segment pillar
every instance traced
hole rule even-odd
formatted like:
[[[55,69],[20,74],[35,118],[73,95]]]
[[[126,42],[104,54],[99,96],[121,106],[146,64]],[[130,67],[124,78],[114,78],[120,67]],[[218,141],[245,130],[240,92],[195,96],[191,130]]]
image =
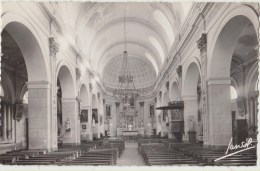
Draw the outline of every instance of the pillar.
[[[81,130],[78,130],[78,126],[80,123],[78,118],[79,118],[77,110],[77,102],[76,98],[62,98],[62,115],[63,121],[62,125],[63,125],[64,134],[63,143],[67,143],[76,145],[80,144],[78,137],[78,132]]]
[[[88,114],[89,112],[88,121],[88,126],[89,140],[92,141],[93,139],[92,124],[92,107],[89,107],[89,111]],[[91,95],[90,97],[92,97]]]
[[[51,86],[49,82],[45,81],[39,81],[35,82],[29,82],[27,83],[28,91],[28,111],[29,133],[28,131],[29,139],[29,149],[46,149],[50,151],[51,149],[51,123],[50,102],[50,88]]]
[[[11,114],[12,122],[12,142],[16,143],[14,142],[16,142],[16,136],[15,138],[16,130],[16,122],[14,118],[15,113],[13,112],[15,112],[14,107],[15,103],[15,99],[13,99],[12,103],[11,112],[12,116]]]
[[[6,108],[7,104],[4,102],[2,106],[3,107],[2,112],[3,110],[2,115],[2,136],[4,142],[7,138],[6,131],[6,123],[7,125],[6,120]]]
[[[207,53],[207,34],[203,33],[202,34],[200,38],[197,42],[197,46],[200,51],[201,67],[201,94],[200,109],[202,113],[202,118],[203,142],[205,145],[209,144],[208,139],[209,132],[208,115],[208,96],[207,77],[207,58],[208,60]]]
[[[196,130],[198,122],[197,123],[198,119],[197,117],[198,111],[198,103],[197,99],[199,97],[196,95],[185,95],[187,96],[183,96],[184,106],[184,131],[185,133],[183,138],[183,142],[187,142],[190,141],[189,132],[196,132]]]
[[[50,91],[51,97],[51,110],[50,110],[52,114],[51,117],[52,117],[51,122],[51,142],[51,146],[52,150],[56,150],[57,148],[57,142],[58,144],[57,135],[58,137],[57,132],[58,128],[57,123],[57,90],[56,67],[56,54],[58,53],[59,49],[59,45],[56,43],[54,38],[52,37],[50,38],[49,39],[49,52],[51,68],[51,83],[52,81],[51,88],[51,93]]]
[[[119,123],[121,118],[120,115],[119,111],[120,112],[119,110],[120,102],[115,102],[116,110],[116,122],[117,120],[116,125],[116,134],[114,135],[118,136],[118,130],[117,132],[118,125],[118,121]],[[110,124],[107,126],[110,127]],[[110,110],[112,110],[111,108]]]
[[[208,129],[209,127],[208,134],[208,141],[206,145],[208,145],[214,147],[222,147],[222,146],[226,148],[229,143],[232,136],[232,125],[231,108],[230,87],[231,83],[231,79],[229,78],[215,78],[213,79],[209,79],[208,84]]]
[[[142,127],[144,129],[141,135],[144,136],[145,136],[146,132],[145,125],[146,127],[145,123],[144,110],[144,102],[139,102],[140,110],[140,117],[139,117],[141,121],[140,120],[141,125],[141,129]]]
[[[11,140],[12,136],[12,124],[11,109],[11,104],[10,102],[7,106],[7,139],[10,140]]]

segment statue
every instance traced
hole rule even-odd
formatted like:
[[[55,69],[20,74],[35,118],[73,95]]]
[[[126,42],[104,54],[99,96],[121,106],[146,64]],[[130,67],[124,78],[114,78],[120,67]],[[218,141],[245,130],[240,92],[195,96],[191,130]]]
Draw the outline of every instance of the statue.
[[[189,116],[188,119],[189,131],[195,131],[196,127],[195,129],[195,120],[194,116]]]
[[[70,121],[68,117],[67,120],[66,119],[65,124],[66,132],[70,132],[71,130],[70,125]]]

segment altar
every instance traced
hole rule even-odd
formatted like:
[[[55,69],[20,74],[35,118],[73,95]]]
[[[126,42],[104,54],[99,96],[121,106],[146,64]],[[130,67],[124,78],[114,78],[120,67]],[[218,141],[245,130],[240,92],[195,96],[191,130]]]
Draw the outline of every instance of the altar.
[[[117,128],[117,136],[120,137],[124,138],[127,141],[128,140],[132,141],[130,140],[137,140],[138,138],[138,137],[142,136],[140,137],[144,136],[144,128],[137,128],[132,130],[128,130],[125,128]]]
[[[122,135],[123,137],[126,141],[129,140],[127,141],[133,140],[137,140],[138,136],[138,130],[130,130],[132,131],[125,130],[127,131],[122,131]]]

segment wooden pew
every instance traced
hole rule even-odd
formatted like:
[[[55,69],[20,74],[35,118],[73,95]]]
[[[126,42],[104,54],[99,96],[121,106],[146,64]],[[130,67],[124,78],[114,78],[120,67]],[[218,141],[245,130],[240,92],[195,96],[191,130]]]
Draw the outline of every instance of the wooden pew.
[[[168,144],[155,142],[156,143],[151,143],[150,141],[147,143],[140,143],[139,150],[139,151],[142,155],[146,164],[150,166],[153,165],[196,165],[200,164],[197,162],[199,161],[193,160],[193,158],[186,156],[185,155],[183,152],[181,152],[174,150],[168,149]]]

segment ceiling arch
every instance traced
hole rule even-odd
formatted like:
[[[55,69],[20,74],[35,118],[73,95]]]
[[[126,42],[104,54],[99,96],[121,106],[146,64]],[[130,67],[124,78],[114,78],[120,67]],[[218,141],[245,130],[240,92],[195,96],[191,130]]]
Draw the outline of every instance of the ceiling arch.
[[[156,71],[158,71],[160,68],[158,58],[154,57],[155,54],[151,53],[149,58],[146,55],[146,53],[150,51],[147,51],[144,47],[137,45],[139,44],[131,44],[131,46],[127,49],[129,49],[128,54],[129,58],[131,58],[131,56],[137,56],[141,58],[148,63],[150,63]],[[104,67],[109,61],[114,59],[114,57],[121,56],[123,55],[122,50],[124,48],[124,44],[121,43],[116,45],[108,51],[106,51],[101,60],[97,63],[97,67],[100,74],[104,73],[103,69]],[[137,50],[136,52],[134,51],[130,51],[133,49]],[[158,72],[156,72],[156,76],[158,73]]]
[[[87,56],[94,71],[96,71],[103,76],[107,69],[107,65],[114,62],[118,57],[122,55],[124,50],[128,51],[129,58],[134,57],[134,61],[142,60],[147,66],[151,67],[156,76],[164,62],[175,39],[175,37],[178,33],[187,14],[187,9],[183,12],[183,8],[186,8],[182,3],[150,2],[126,2],[107,2],[103,3],[95,2],[85,2],[81,8],[76,23],[76,28],[79,39],[79,45],[83,48],[82,52]],[[125,41],[127,45],[125,49]]]
[[[154,83],[156,76],[154,69],[142,59],[131,56],[128,60],[128,72],[133,76],[135,87],[138,89],[146,88],[152,86]],[[102,79],[106,86],[110,88],[113,88],[118,87],[119,74],[120,75],[122,71],[122,57],[116,57],[107,64],[104,69],[105,72],[103,72]]]
[[[158,58],[157,57],[159,54],[150,47],[152,46],[147,45],[144,43],[140,42],[140,40],[131,40],[127,42],[127,45],[131,45],[132,46],[129,48],[129,52],[132,52],[129,54],[138,54],[138,56],[144,56],[144,52],[149,52],[153,58],[156,62],[157,68],[160,68],[163,62]],[[124,43],[123,41],[120,42],[116,42],[108,47],[105,47],[107,48],[99,51],[101,52],[98,52],[102,54],[96,56],[96,58],[100,58],[101,59],[97,59],[93,64],[94,67],[99,65],[100,64],[102,65],[103,60],[102,60],[103,58],[108,59],[109,59],[109,56],[114,56],[123,55]],[[133,46],[137,46],[136,49],[136,51],[130,51],[130,49],[134,48],[136,47],[131,47]],[[111,51],[113,51],[113,55],[111,55]],[[98,66],[97,68],[99,68]]]

